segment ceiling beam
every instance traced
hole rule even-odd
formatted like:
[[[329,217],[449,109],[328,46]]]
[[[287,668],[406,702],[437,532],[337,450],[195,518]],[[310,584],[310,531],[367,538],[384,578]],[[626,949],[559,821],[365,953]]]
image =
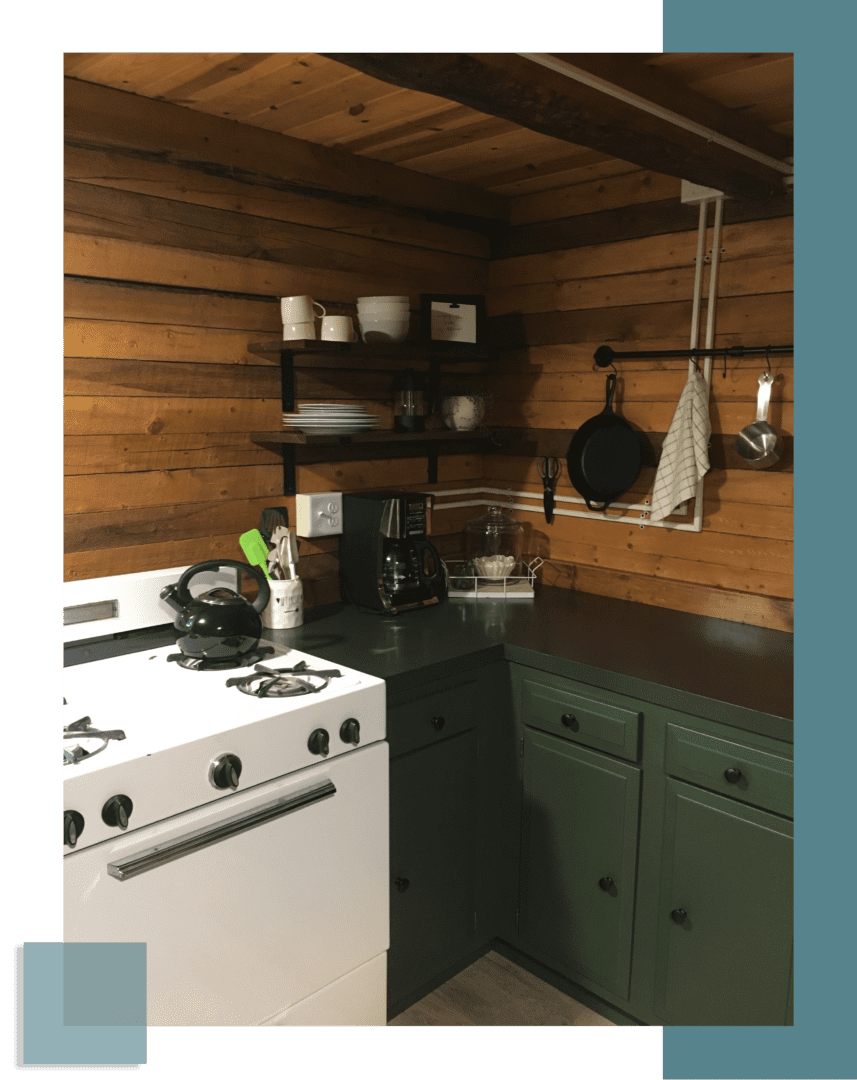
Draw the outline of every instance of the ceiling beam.
[[[324,54],[329,58],[391,84],[455,101],[486,114],[505,118],[521,126],[573,144],[604,152],[630,163],[716,189],[734,197],[756,198],[782,194],[784,187],[781,172],[585,84],[576,81],[515,54],[384,54]]]
[[[739,111],[727,107],[655,67],[648,66],[643,60],[623,54],[578,54],[554,53],[553,56],[605,81],[715,131],[759,152],[781,160],[793,155],[793,141],[788,137],[773,131]]]

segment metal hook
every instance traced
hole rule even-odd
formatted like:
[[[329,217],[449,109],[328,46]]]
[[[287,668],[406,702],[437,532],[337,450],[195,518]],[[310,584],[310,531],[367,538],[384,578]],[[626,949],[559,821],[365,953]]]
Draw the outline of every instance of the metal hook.
[[[606,365],[601,365],[596,362],[592,366],[592,371],[602,371]],[[612,369],[614,373],[618,375],[618,371],[615,366],[615,364],[611,361],[609,365]]]
[[[766,349],[766,353],[765,355],[766,359],[767,371],[770,375],[771,371],[770,360],[770,345]]]

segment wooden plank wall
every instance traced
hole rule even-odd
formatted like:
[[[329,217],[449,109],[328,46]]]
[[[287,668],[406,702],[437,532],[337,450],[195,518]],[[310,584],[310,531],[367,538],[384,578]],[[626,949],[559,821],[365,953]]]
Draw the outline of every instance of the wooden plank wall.
[[[688,348],[699,208],[680,205],[680,181],[636,169],[617,176],[596,177],[561,190],[535,193],[512,201],[510,227],[491,264],[489,307],[492,336],[502,354],[494,388],[491,423],[538,430],[509,441],[505,453],[486,457],[486,484],[541,493],[535,456],[551,452],[563,458],[573,430],[603,407],[606,370],[594,367],[593,354],[601,343],[619,350]],[[543,515],[524,513],[529,551],[545,558],[544,580],[561,586],[781,629],[792,629],[793,360],[790,355],[770,359],[775,380],[769,422],[786,437],[787,455],[772,471],[754,471],[742,466],[733,449],[735,433],[755,418],[755,397],[765,358],[716,360],[711,390],[712,468],[705,481],[703,531],[698,534],[637,525],[559,516],[547,527]],[[761,204],[726,202],[715,345],[774,345],[792,343],[792,214],[790,197]],[[649,459],[628,501],[640,501],[651,493],[659,445],[669,427],[688,372],[686,360],[618,361],[617,411],[648,437]],[[557,493],[573,496],[563,463]]]
[[[437,489],[491,485],[540,494],[535,457],[547,452],[563,457],[573,430],[603,406],[604,370],[593,370],[592,353],[603,342],[621,348],[684,349],[689,339],[698,210],[680,205],[678,180],[639,170],[589,169],[567,187],[508,200],[476,189],[78,80],[66,80],[66,579],[157,569],[217,557],[242,558],[236,537],[256,524],[263,506],[284,504],[279,456],[249,441],[250,430],[277,430],[281,414],[279,366],[248,351],[248,344],[281,336],[278,296],[308,291],[333,311],[351,312],[359,294],[435,292],[488,292],[491,333],[501,357],[489,370],[458,368],[447,377],[458,384],[479,383],[494,395],[487,422],[504,430],[499,453],[441,455]],[[549,528],[539,514],[523,512],[529,552],[547,559],[542,578],[552,584],[782,629],[791,629],[793,358],[778,356],[770,421],[786,436],[788,455],[776,469],[757,473],[740,466],[731,448],[736,431],[753,419],[758,360],[716,361],[711,402],[713,437],[701,535],[558,516]],[[791,203],[785,199],[760,205],[727,203],[716,344],[778,344],[791,342]],[[646,435],[650,456],[633,494],[644,498],[651,490],[657,453],[687,375],[684,361],[620,361],[617,409]],[[394,457],[361,458],[354,452],[298,465],[298,491],[398,487],[427,490],[427,459],[411,449]],[[306,360],[297,368],[297,400],[348,400],[363,403],[390,425],[390,364]],[[302,570],[309,605],[337,599],[338,541],[301,541]],[[433,514],[433,533],[443,553],[455,554],[461,527],[479,511],[463,508]],[[563,473],[557,492],[575,495]]]
[[[505,211],[505,200],[483,192],[175,106],[75,80],[66,80],[66,479],[66,580],[177,566],[217,557],[243,559],[237,536],[257,524],[262,507],[285,504],[294,515],[294,499],[284,499],[279,455],[250,442],[248,432],[281,428],[280,365],[249,352],[248,344],[282,337],[278,296],[310,293],[332,312],[353,313],[357,295],[409,294],[418,309],[420,292],[486,293],[490,234]],[[343,399],[364,404],[391,426],[391,364],[305,360],[296,373],[296,398],[301,401]],[[423,454],[370,460],[353,457],[298,466],[298,491],[426,486],[427,460]],[[301,569],[308,605],[338,599],[336,540],[301,542]],[[481,455],[440,456],[438,486],[481,481]]]

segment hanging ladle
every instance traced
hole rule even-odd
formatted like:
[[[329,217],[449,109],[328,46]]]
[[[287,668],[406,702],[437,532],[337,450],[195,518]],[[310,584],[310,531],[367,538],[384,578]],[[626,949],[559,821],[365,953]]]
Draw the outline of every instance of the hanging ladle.
[[[736,451],[749,467],[756,469],[771,467],[779,461],[782,454],[782,440],[773,427],[767,421],[773,378],[769,371],[759,377],[759,389],[757,399],[756,421],[742,429],[736,437],[735,447]]]

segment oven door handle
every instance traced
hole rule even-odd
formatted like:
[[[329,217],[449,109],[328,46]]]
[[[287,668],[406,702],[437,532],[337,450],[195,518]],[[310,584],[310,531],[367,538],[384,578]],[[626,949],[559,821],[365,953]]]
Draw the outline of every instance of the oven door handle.
[[[216,825],[193,831],[175,840],[154,846],[131,856],[107,864],[107,873],[118,880],[123,881],[192,853],[206,847],[310,805],[333,796],[337,790],[329,779],[321,785],[294,795],[286,795],[260,807],[224,820]]]

